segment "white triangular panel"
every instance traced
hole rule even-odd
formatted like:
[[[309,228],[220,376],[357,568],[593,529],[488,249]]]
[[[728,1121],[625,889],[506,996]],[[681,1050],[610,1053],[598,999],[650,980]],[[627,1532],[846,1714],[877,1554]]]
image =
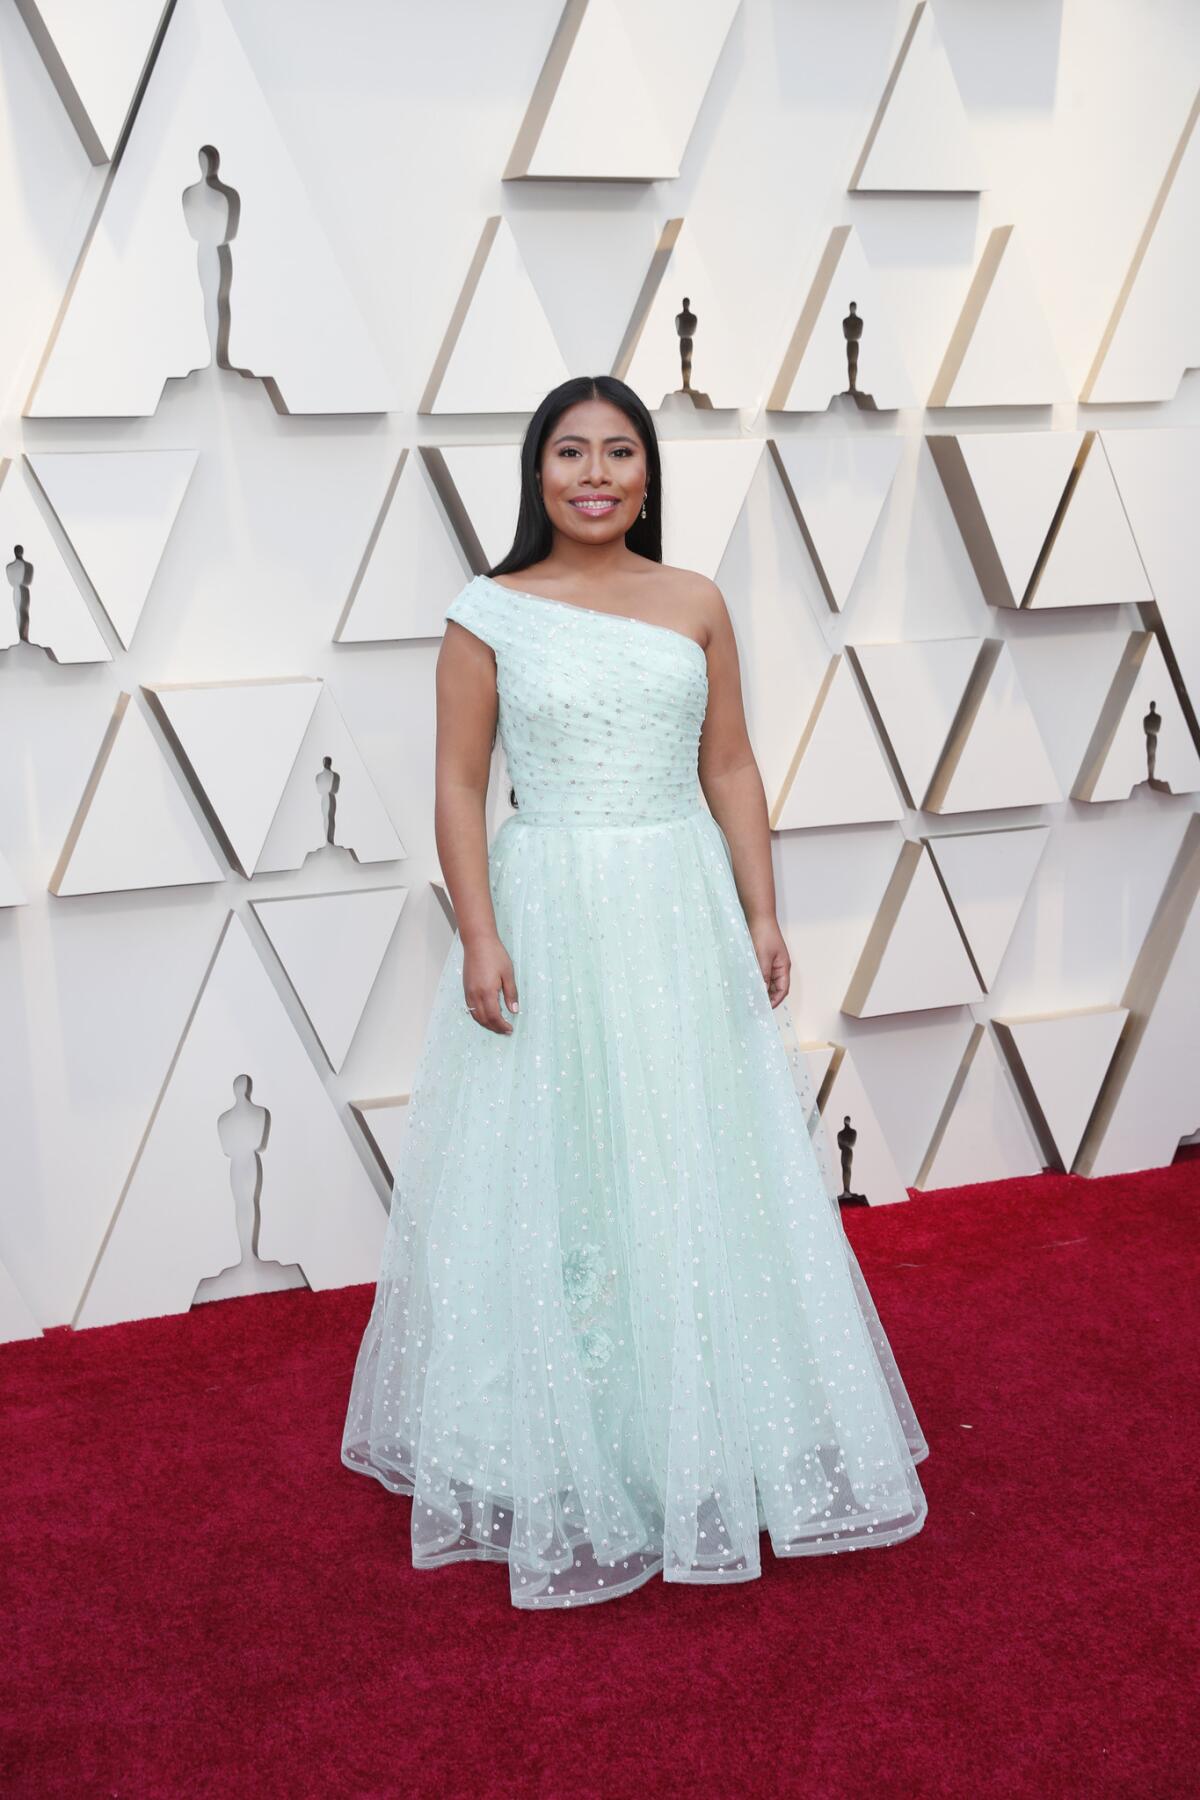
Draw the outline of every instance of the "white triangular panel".
[[[1031,609],[1148,602],[1152,597],[1148,577],[1143,567],[1100,436],[1092,435],[1079,474],[1029,602]]]
[[[988,549],[997,560],[1004,584],[1003,592],[993,592],[989,583],[985,596],[994,603],[1021,606],[1039,561],[1084,438],[1083,431],[1049,430],[1041,432],[992,431],[955,434],[953,438],[982,519]],[[936,453],[947,448],[946,439],[929,440],[938,466],[945,479],[945,465]],[[958,520],[965,536],[975,520],[970,516]]]
[[[469,579],[419,460],[405,448],[392,475],[384,501],[333,640],[342,643],[398,641],[442,636],[446,596],[455,592]]]
[[[408,855],[330,690],[325,686],[308,723],[267,837],[254,866],[255,873],[299,868],[312,851],[334,849],[344,855],[350,853],[359,864],[403,858]],[[333,801],[333,846],[327,839],[329,799]],[[336,776],[336,789],[329,793],[329,775]]]
[[[380,888],[326,894],[293,896],[251,903],[334,1070],[340,1069],[362,1017],[407,896],[407,888]]]
[[[1161,723],[1157,732],[1153,778],[1175,794],[1200,792],[1200,760],[1155,633],[1132,633],[1072,793],[1075,799],[1099,802],[1126,799],[1148,776],[1147,736],[1144,722],[1153,704]]]
[[[29,581],[28,642],[48,650],[60,665],[111,661],[111,656],[53,534],[34,497],[27,471],[18,465],[0,459],[0,604],[0,652],[20,642],[15,585],[7,570],[20,545],[23,560],[34,571]]]
[[[1153,428],[1102,433],[1105,451],[1117,483],[1178,669],[1195,711],[1200,714],[1200,606],[1196,601],[1196,572],[1200,565],[1200,430]]]
[[[570,374],[508,221],[495,214],[485,223],[418,411],[422,414],[534,412],[546,392],[566,379]]]
[[[18,6],[92,163],[102,164],[112,159],[151,56],[163,14],[169,9],[162,0],[120,0],[119,6],[100,5],[88,0],[17,0]]]
[[[961,928],[986,988],[992,987],[1047,843],[1050,827],[1039,825],[977,832],[966,832],[925,839],[948,893]]]
[[[0,850],[0,907],[16,906],[28,903],[28,897],[18,881],[10,863]]]
[[[847,346],[843,325],[852,300],[863,323],[856,379],[857,392],[870,396],[877,411],[918,405],[893,326],[893,307],[866,258],[859,236],[850,224],[833,227],[815,274],[767,406],[772,410],[825,412],[833,398],[849,390]]]
[[[235,1102],[234,1081],[244,1073],[251,1078],[250,1100],[268,1109],[271,1125],[261,1159],[259,1259],[300,1266],[311,1289],[319,1290],[367,1281],[376,1275],[386,1227],[385,1210],[239,919],[230,914],[140,1147],[74,1323],[77,1328],[186,1312],[201,1281],[237,1264],[241,1255],[228,1157],[219,1136],[218,1120]]]
[[[871,1206],[897,1203],[909,1199],[905,1184],[891,1154],[882,1128],[850,1053],[843,1050],[822,1110],[822,1125],[839,1188],[841,1184],[841,1156],[836,1136],[843,1127],[847,1114],[858,1137],[854,1145],[850,1174],[851,1191],[864,1195]]]
[[[781,437],[773,445],[784,469],[814,563],[830,605],[839,610],[845,605],[889,494],[904,446],[903,438],[862,432],[837,436],[820,435]]]
[[[517,445],[445,445],[440,454],[456,503],[469,523],[479,547],[480,565],[493,566],[506,555],[514,540],[520,489],[520,451]]]
[[[1063,1169],[1070,1171],[1129,1011],[1126,1007],[1103,1006],[1062,1013],[993,1019],[999,1041],[1029,1085]]]
[[[127,693],[121,694],[48,889],[59,896],[164,887],[223,880],[226,872],[213,853],[193,815],[179,781],[142,712]]]
[[[316,678],[300,677],[146,687],[146,692],[160,704],[194,779],[226,837],[242,874],[252,875],[323,686]]]
[[[765,449],[762,439],[703,439],[659,440],[664,486],[663,531],[663,561],[671,566],[694,570],[715,580]]]
[[[42,1336],[42,1329],[5,1265],[0,1261],[0,1344],[27,1340]]]
[[[504,176],[570,179],[646,180],[675,178],[739,0],[697,0],[689,6],[686,31],[681,31],[674,0],[568,0]],[[619,66],[624,74],[619,89],[614,89],[610,72]]]
[[[861,1018],[977,1002],[983,992],[929,857],[918,845],[908,844],[903,852],[842,1003],[842,1011]]]
[[[1177,394],[1184,371],[1200,366],[1200,237],[1195,226],[1200,213],[1200,93],[1193,103],[1138,243],[1093,364],[1080,393],[1080,400],[1095,404],[1170,400]]]
[[[922,0],[915,8],[858,165],[848,183],[849,191],[978,192],[985,186],[963,103],[931,8]]]
[[[1192,815],[1178,862],[1123,996],[1131,1015],[1125,1036],[1115,1055],[1096,1121],[1077,1160],[1082,1174],[1101,1176],[1170,1165],[1181,1141],[1200,1130],[1200,898],[1200,818]]]
[[[713,275],[689,221],[676,217],[665,224],[635,311],[611,372],[634,388],[653,412],[684,387],[676,316],[683,310],[685,296],[696,319],[689,381],[692,389],[707,396],[713,409],[745,407],[753,401],[755,382],[749,370],[745,331],[737,329],[726,314],[722,300],[725,284]]]
[[[955,1187],[1041,1173],[1044,1163],[1037,1142],[993,1038],[983,1023],[976,1023],[930,1147],[914,1185],[921,1190]]]
[[[903,808],[862,699],[844,657],[836,655],[830,663],[771,818],[771,828],[780,830],[900,819]]]
[[[964,726],[965,735],[953,763],[935,778],[934,791],[926,800],[927,808],[940,814],[1052,803],[1063,798],[1054,770],[1021,685],[1008,643],[1002,643],[972,718]]]
[[[154,70],[26,411],[32,417],[151,415],[167,380],[210,365],[211,355],[196,253],[181,195],[203,177],[199,149],[212,144],[220,155],[219,178],[241,197],[236,232],[227,249],[231,263],[229,357],[231,367],[269,381],[274,403],[290,413],[382,412],[396,406],[392,386],[341,273],[342,262],[328,241],[220,0],[177,0]]]
[[[651,89],[656,71],[647,65],[640,32],[631,40],[616,0],[568,0],[505,173],[505,178],[636,180],[670,179],[678,175],[678,160],[672,154]],[[614,92],[610,71],[617,66],[624,72],[618,91]]]
[[[933,406],[1048,405],[1073,399],[1038,295],[1033,274],[1014,226],[1000,226],[990,232],[927,404]]]
[[[197,461],[198,451],[183,450],[36,453],[26,458],[122,644],[128,649]]]
[[[978,638],[951,639],[902,641],[848,646],[874,702],[913,806],[921,808],[979,653]]]

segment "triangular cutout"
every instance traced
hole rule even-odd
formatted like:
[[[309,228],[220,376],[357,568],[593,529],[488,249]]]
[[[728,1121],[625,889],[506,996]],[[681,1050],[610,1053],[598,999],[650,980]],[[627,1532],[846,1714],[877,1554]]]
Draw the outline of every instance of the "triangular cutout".
[[[228,847],[231,859],[244,876],[252,875],[322,689],[321,681],[307,677],[291,679],[280,677],[222,683],[160,684],[144,689],[172,734],[180,760],[213,824]]]
[[[393,936],[409,890],[385,887],[339,893],[295,896],[251,903],[334,1070],[341,1069]]]
[[[1200,251],[1195,224],[1200,212],[1200,95],[1198,91],[1166,169],[1079,398],[1088,404],[1169,401],[1177,394],[1184,371],[1200,366]]]
[[[984,183],[965,108],[931,8],[922,0],[916,5],[863,148],[847,187],[853,192],[979,193]]]
[[[446,594],[457,592],[468,578],[428,481],[423,476],[419,458],[404,448],[397,463],[341,617],[333,634],[335,642],[352,643],[400,641],[442,637]]]
[[[664,561],[716,579],[764,454],[763,440],[750,438],[721,441],[706,436],[696,440],[665,440],[660,447],[665,495],[664,518]],[[686,506],[671,497],[687,495]]]
[[[18,7],[90,160],[98,166],[112,160],[120,143],[125,126],[152,63],[159,36],[173,5],[161,0],[122,0],[118,8],[79,4],[77,0],[18,0]]]
[[[588,0],[587,5],[565,5],[503,178],[648,181],[676,178],[700,107],[738,7],[738,0],[708,0],[689,11],[686,31],[680,31],[671,7],[630,7],[615,0]],[[619,93],[615,92],[610,74],[615,67],[623,71]]]
[[[974,964],[985,989],[993,986],[1050,834],[1050,827],[1040,825],[950,834],[925,840],[944,884]]]
[[[1035,609],[1095,605],[1144,604],[1152,599],[1149,581],[1139,555],[1100,435],[1089,431],[1080,450],[1073,480],[1024,603]]]
[[[196,450],[158,450],[154,451],[37,453],[26,458],[124,648],[129,647],[198,458]]]
[[[590,0],[586,7],[565,6],[504,173],[504,179],[643,180],[671,179],[678,175],[678,160],[672,154],[652,92],[653,68],[644,68],[644,43],[632,41],[613,0]],[[622,70],[619,124],[612,117],[614,97],[610,76],[614,67]],[[695,17],[702,28],[706,18],[703,7]]]
[[[1076,1159],[1076,1171],[1090,1177],[1170,1165],[1181,1141],[1200,1130],[1200,1096],[1196,1076],[1200,1060],[1200,906],[1200,815],[1189,817],[1177,856],[1121,999],[1129,1017]]]
[[[847,652],[855,664],[877,712],[911,807],[920,809],[949,740],[949,735],[980,654],[980,642],[976,637],[848,645]]]
[[[842,1003],[842,1010],[860,1018],[976,1002],[984,993],[929,856],[923,845],[909,841],[904,844]]]
[[[986,242],[927,403],[929,407],[1019,405],[1048,405],[1072,398],[1021,242],[1012,225],[994,227]]]
[[[165,887],[223,880],[226,872],[213,853],[193,815],[179,783],[141,711],[128,693],[120,694],[48,889],[61,896]]]
[[[1042,1136],[1047,1166],[1070,1171],[1128,1014],[1125,1007],[1103,1006],[1056,1014],[1027,1015],[993,1019],[994,1028],[1030,1117]]]
[[[976,1022],[914,1185],[921,1190],[963,1186],[1041,1173],[1044,1165],[1038,1146],[992,1037],[982,1022]]]
[[[691,222],[678,216],[665,222],[611,372],[634,388],[654,412],[669,404],[689,416],[697,409],[730,409],[751,405],[755,384],[748,361],[745,331],[739,330],[722,306],[723,282],[714,277]],[[687,331],[693,341],[685,394],[680,320],[689,311],[695,316]]]
[[[1067,492],[1085,434],[1078,431],[1047,431],[1041,432],[982,432],[930,435],[926,441],[985,599],[993,606],[1018,607],[1024,602]]]
[[[1200,705],[1200,605],[1195,604],[1196,571],[1200,564],[1200,507],[1196,502],[1196,468],[1200,463],[1200,430],[1156,427],[1125,429],[1100,434],[1153,594],[1157,617],[1143,613],[1143,624],[1155,624],[1169,647],[1171,668],[1178,670],[1182,690],[1193,698],[1193,711]]]
[[[255,865],[255,872],[275,872],[299,868],[313,854],[352,860],[360,864],[404,858],[407,853],[363,757],[329,688],[324,687],[305,731],[265,841]]]
[[[907,372],[893,325],[895,309],[867,259],[857,232],[848,224],[833,227],[814,274],[790,342],[767,402],[768,410],[826,412],[836,397],[847,395],[851,386],[848,334],[858,330],[854,388],[859,398],[845,404],[878,411],[917,405],[917,398]]]
[[[544,394],[570,375],[509,223],[498,214],[486,220],[418,409],[419,414],[528,413],[534,411]]]
[[[1073,789],[1072,798],[1094,802],[1127,799],[1138,784],[1147,783],[1165,792],[1180,794],[1200,792],[1200,759],[1155,633],[1131,632]]]
[[[772,440],[772,448],[783,473],[808,550],[830,609],[837,612],[846,604],[887,499],[903,449],[901,438],[854,433],[841,436],[793,436]]]
[[[925,800],[925,809],[942,814],[1054,803],[1063,797],[1050,759],[1020,682],[1008,643],[991,639],[984,647],[945,757],[938,769]]]
[[[0,652],[23,641],[41,648],[59,665],[112,661],[109,650],[68,567],[55,536],[34,497],[26,469],[0,459],[0,578],[5,577],[5,604],[0,614]],[[24,622],[18,618],[18,601]]]
[[[884,1133],[850,1052],[841,1048],[836,1057],[835,1066],[822,1107],[821,1120],[833,1169],[841,1174],[842,1164],[838,1135],[847,1129],[857,1135],[850,1147],[850,1192],[860,1194],[870,1206],[893,1204],[908,1200],[908,1191],[893,1158]]]
[[[770,817],[771,828],[780,830],[900,819],[904,812],[862,699],[844,658],[840,655],[832,658]]]

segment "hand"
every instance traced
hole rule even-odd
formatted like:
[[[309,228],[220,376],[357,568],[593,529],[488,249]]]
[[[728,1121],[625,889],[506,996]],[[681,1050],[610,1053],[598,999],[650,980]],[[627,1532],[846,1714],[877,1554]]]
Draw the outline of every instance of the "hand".
[[[773,918],[748,925],[751,938],[772,1007],[778,1006],[788,993],[790,986],[790,957],[777,921]]]
[[[501,940],[494,937],[464,948],[463,979],[465,1003],[477,1024],[500,1035],[510,1035],[514,1028],[501,1014],[498,995],[501,989],[509,1011],[516,1013],[518,1008],[517,990],[512,962]]]

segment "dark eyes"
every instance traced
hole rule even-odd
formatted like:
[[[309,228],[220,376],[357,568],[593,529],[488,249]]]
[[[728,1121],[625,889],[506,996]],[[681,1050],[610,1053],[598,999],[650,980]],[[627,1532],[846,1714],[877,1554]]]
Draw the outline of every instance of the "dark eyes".
[[[618,446],[614,453],[623,456],[631,456],[635,454],[633,448],[629,446]],[[564,455],[569,453],[574,454],[578,454],[577,447],[568,445],[560,448],[559,454]]]

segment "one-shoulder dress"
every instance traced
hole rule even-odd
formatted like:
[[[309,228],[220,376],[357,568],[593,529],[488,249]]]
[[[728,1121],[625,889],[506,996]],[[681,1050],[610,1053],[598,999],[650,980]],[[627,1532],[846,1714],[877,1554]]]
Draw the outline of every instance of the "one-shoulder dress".
[[[927,1502],[914,1468],[929,1451],[840,1217],[827,1147],[785,1001],[772,1009],[736,888],[727,840],[702,799],[697,758],[709,687],[705,647],[671,627],[518,592],[481,574],[445,610],[495,653],[499,735],[516,804],[489,845],[489,880],[498,932],[513,962],[519,1002],[510,1036],[479,1027],[465,1009],[462,940],[453,938],[433,1001],[402,1130],[379,1278],[352,1375],[341,1461],[410,1500],[411,1563],[423,1569],[467,1558],[508,1563],[511,1603],[533,1610],[618,1598],[651,1579],[725,1585],[759,1577],[763,1531],[776,1558],[891,1546],[921,1530]]]

